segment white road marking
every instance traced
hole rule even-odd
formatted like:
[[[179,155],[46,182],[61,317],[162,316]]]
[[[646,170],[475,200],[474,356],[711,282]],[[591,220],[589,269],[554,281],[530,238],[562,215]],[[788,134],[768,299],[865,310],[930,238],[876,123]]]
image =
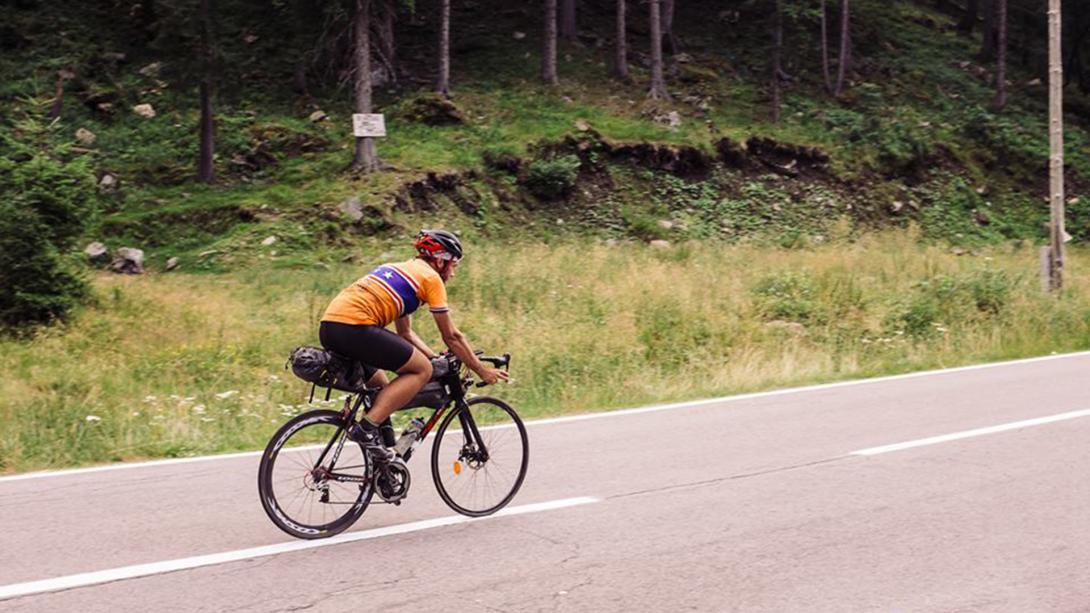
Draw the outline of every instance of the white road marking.
[[[1090,409],[1085,409],[1047,416],[974,429],[970,430],[899,443],[853,451],[850,455],[859,455],[868,456],[908,449],[1001,432],[1053,423],[1061,421],[1090,416]]]
[[[492,518],[510,516],[554,510],[599,502],[597,497],[575,497],[506,508],[489,517],[475,518],[457,515],[338,535],[327,539],[305,541],[301,540],[245,549],[77,574],[35,581],[0,586],[0,600],[93,585],[257,558],[372,539],[470,522],[485,521]]]
[[[997,362],[871,378],[759,392],[730,396],[628,409],[581,414],[527,421],[526,426],[550,425],[663,411],[693,408],[715,404],[736,402],[755,399],[797,394],[871,384],[989,369],[1080,357],[1090,357],[1090,351],[1084,351],[1001,362]],[[252,451],[224,454],[104,465],[72,469],[33,472],[0,477],[0,483],[23,480],[77,475],[115,470],[172,465],[249,457],[259,457],[264,451]]]

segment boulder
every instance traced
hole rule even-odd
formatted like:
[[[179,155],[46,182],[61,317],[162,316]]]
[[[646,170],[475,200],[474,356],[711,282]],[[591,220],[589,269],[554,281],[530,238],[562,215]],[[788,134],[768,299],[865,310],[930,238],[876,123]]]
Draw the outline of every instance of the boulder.
[[[162,67],[162,62],[153,62],[138,70],[139,74],[146,77],[153,78],[158,77]]]
[[[172,257],[167,260],[165,267],[165,271],[171,271],[177,268],[179,264],[179,257]]]
[[[658,220],[657,224],[661,228],[665,230],[672,230],[675,226],[674,222],[667,220]]]
[[[141,103],[143,104],[138,104],[132,107],[132,111],[139,116],[150,119],[155,117],[156,113],[152,105],[148,103]]]
[[[107,248],[103,243],[96,241],[87,245],[83,252],[87,255],[89,261],[93,264],[101,264],[106,262],[109,258],[109,252]]]
[[[512,35],[515,40],[522,40],[526,38],[526,33],[519,31],[515,31]]]
[[[328,115],[323,111],[319,109],[311,113],[308,117],[309,121],[316,123],[327,120],[329,119]]]
[[[107,193],[112,192],[117,190],[120,182],[117,176],[111,173],[105,173],[100,179],[98,185],[99,190]]]
[[[354,222],[360,221],[364,216],[362,204],[361,200],[357,197],[354,196],[347,199],[341,203],[340,208],[343,216]]]
[[[274,244],[278,241],[278,237],[274,235],[270,235],[261,241],[261,246],[270,246]]]
[[[90,146],[96,141],[96,135],[88,129],[80,127],[75,133],[75,137],[78,143],[83,146]]]
[[[664,250],[670,248],[671,244],[668,240],[652,240],[649,244],[651,248]]]
[[[121,274],[142,274],[144,271],[144,252],[140,249],[126,247],[118,249],[110,265],[110,269],[114,272]]]

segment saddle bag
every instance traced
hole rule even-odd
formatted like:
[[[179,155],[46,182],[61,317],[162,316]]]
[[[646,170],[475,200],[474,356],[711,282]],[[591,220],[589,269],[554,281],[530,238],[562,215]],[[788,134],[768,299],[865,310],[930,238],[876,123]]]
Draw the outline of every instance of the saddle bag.
[[[316,386],[356,393],[363,389],[368,378],[366,368],[354,361],[342,357],[322,348],[305,346],[300,346],[293,350],[288,360],[291,370],[295,376]]]

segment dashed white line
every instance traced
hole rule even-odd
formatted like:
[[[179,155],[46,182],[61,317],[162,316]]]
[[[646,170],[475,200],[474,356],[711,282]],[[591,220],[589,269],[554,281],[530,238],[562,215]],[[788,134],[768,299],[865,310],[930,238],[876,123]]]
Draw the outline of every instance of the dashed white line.
[[[851,452],[850,455],[870,456],[924,446],[1012,430],[1048,424],[1077,418],[1090,416],[1090,409],[1086,409],[1002,424],[909,441],[864,449]]]
[[[457,515],[344,534],[321,540],[296,541],[245,549],[77,574],[47,579],[0,586],[0,600],[46,592],[50,592],[215,565],[303,550],[349,543],[470,522],[486,521],[493,518],[541,512],[595,503],[601,499],[590,497],[575,497],[506,508],[489,517],[475,518]]]

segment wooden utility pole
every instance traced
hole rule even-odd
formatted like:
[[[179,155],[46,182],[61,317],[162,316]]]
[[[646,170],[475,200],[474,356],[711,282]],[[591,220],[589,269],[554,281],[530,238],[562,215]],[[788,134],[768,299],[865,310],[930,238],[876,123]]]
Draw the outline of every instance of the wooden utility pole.
[[[1049,26],[1049,97],[1050,119],[1050,207],[1051,213],[1050,236],[1050,288],[1054,291],[1060,291],[1063,285],[1064,245],[1066,234],[1064,226],[1064,210],[1063,99],[1063,83],[1061,21],[1061,0],[1049,0],[1048,20]]]

